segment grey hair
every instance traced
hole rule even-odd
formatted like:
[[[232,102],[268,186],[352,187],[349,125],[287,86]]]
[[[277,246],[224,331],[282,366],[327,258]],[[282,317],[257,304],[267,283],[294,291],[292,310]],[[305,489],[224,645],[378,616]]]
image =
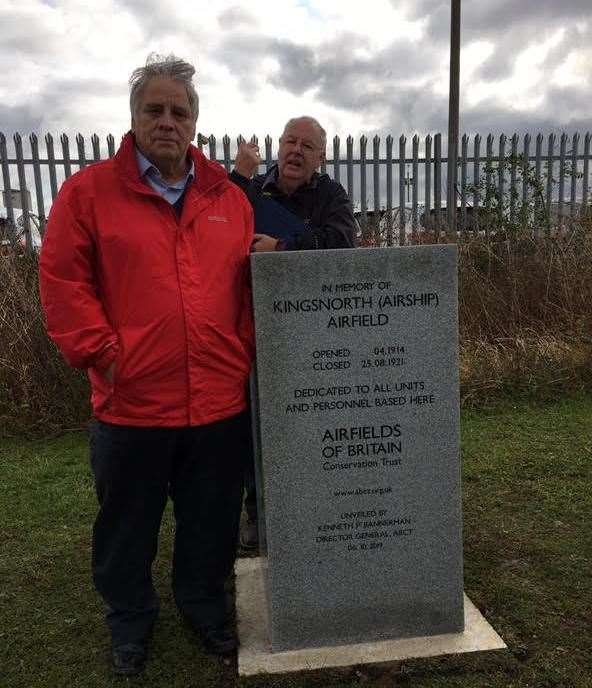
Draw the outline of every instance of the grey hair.
[[[325,130],[316,119],[310,116],[302,116],[296,117],[290,119],[286,124],[283,131],[282,136],[283,137],[287,129],[293,124],[300,121],[306,121],[314,125],[318,128],[320,136],[321,142],[321,147],[323,150],[326,148],[327,136]]]
[[[181,82],[185,87],[194,121],[197,121],[199,110],[199,98],[192,81],[196,68],[172,54],[165,56],[150,52],[145,65],[134,70],[129,80],[130,90],[130,111],[133,118],[140,94],[149,80],[155,77],[165,77]]]

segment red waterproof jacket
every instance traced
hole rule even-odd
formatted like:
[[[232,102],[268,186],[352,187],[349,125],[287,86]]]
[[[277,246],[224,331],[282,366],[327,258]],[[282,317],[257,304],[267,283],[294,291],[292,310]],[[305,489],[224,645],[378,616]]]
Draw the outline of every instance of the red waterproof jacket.
[[[182,215],[178,219],[172,206],[139,178],[132,135],[127,133],[115,158],[89,166],[66,181],[52,207],[43,242],[40,265],[41,296],[49,333],[71,366],[88,369],[95,417],[109,423],[139,426],[176,426],[201,425],[220,420],[244,410],[247,380],[253,355],[253,334],[248,277],[248,257],[253,236],[252,208],[241,190],[229,181],[223,167],[207,159],[196,147],[189,147],[195,166],[195,179],[186,191]],[[103,374],[115,360],[114,383],[109,383]]]

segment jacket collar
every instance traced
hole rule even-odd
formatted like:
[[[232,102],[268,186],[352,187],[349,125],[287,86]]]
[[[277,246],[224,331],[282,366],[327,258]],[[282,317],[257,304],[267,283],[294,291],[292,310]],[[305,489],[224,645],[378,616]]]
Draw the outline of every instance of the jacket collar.
[[[264,190],[271,185],[275,186],[279,191],[278,183],[279,169],[277,164],[274,164],[265,175],[261,175],[263,179],[261,188]],[[315,171],[312,176],[309,182],[304,184],[297,188],[295,192],[311,188],[313,189],[318,187],[318,180],[320,176],[318,172]]]
[[[225,169],[216,162],[208,160],[198,148],[191,144],[187,152],[194,164],[195,176],[188,189],[193,189],[199,194],[208,193],[221,183],[229,183]],[[150,194],[155,193],[141,178],[135,153],[135,139],[133,134],[130,130],[123,138],[120,147],[115,156],[115,162],[125,183],[140,192]]]

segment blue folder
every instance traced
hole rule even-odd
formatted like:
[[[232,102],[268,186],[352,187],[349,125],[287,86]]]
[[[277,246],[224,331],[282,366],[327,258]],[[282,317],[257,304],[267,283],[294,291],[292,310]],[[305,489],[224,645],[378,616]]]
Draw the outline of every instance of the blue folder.
[[[253,205],[256,233],[268,235],[289,242],[304,231],[306,228],[306,224],[304,220],[280,204],[269,195],[264,195],[258,196]]]

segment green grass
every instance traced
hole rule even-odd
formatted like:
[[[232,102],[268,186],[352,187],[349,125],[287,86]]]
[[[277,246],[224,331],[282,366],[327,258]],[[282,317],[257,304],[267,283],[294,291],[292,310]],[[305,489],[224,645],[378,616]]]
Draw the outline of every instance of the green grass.
[[[90,533],[96,507],[84,433],[72,433],[48,440],[28,441],[4,440],[0,448],[0,688],[138,686],[200,688],[347,688],[358,686],[432,688],[592,688],[592,495],[592,400],[582,397],[542,406],[523,406],[506,402],[488,410],[463,413],[463,493],[465,556],[465,590],[508,644],[509,651],[471,654],[385,665],[239,680],[234,665],[227,666],[205,655],[189,631],[180,622],[173,605],[169,588],[172,523],[170,509],[166,514],[154,576],[163,601],[145,675],[135,679],[111,678],[106,663],[109,643],[101,604],[90,581]]]

